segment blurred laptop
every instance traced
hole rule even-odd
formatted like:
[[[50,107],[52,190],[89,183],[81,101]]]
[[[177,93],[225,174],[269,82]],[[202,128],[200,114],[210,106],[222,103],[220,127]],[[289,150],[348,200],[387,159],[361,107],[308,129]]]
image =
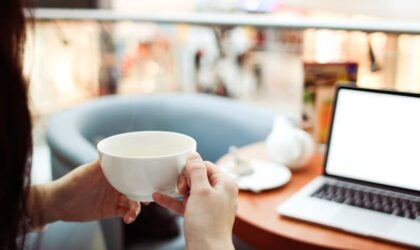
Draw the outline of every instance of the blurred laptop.
[[[339,87],[336,93],[335,102],[328,145],[325,158],[323,175],[316,178],[278,207],[278,211],[281,215],[329,226],[365,236],[379,238],[412,246],[420,247],[420,95],[387,91],[373,90],[349,87]]]

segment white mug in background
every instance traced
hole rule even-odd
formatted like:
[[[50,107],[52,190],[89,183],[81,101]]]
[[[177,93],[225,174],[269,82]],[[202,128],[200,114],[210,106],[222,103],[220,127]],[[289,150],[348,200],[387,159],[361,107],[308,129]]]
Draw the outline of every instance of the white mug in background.
[[[133,201],[149,202],[153,201],[152,192],[160,192],[173,197],[179,196],[177,189],[177,179],[183,170],[185,166],[188,154],[196,151],[196,142],[192,137],[179,133],[160,131],[144,131],[140,132],[133,132],[116,135],[106,138],[99,142],[97,146],[100,163],[105,176],[112,186]]]

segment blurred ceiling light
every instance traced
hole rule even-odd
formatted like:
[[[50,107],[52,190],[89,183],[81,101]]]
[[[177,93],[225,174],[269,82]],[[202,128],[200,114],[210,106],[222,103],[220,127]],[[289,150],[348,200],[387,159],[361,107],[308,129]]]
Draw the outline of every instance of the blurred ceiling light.
[[[317,33],[316,37],[315,60],[320,63],[325,63],[337,61],[339,60],[339,45],[338,38],[335,31],[325,30],[319,30]]]
[[[71,61],[69,57],[63,54],[58,59],[54,64],[53,69],[51,72],[53,81],[57,89],[60,94],[72,94],[75,90],[75,85],[73,76],[72,71],[72,66]]]

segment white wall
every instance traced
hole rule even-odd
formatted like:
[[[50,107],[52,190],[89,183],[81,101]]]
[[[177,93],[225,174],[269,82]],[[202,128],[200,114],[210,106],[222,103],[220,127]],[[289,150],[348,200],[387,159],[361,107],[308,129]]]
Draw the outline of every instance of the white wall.
[[[415,20],[420,21],[420,1],[416,0],[280,0],[282,4],[284,4],[301,7],[307,9],[317,9],[335,11],[350,14],[356,14],[376,16],[386,18],[406,20]]]
[[[306,9],[317,9],[331,11],[335,11],[355,15],[361,14],[362,15],[375,16],[387,18],[406,20],[416,20],[420,21],[420,0],[278,0],[282,4],[300,7]],[[112,4],[113,8],[128,11],[134,11],[140,13],[179,11],[190,11],[194,10],[198,3],[204,0],[109,0]]]
[[[176,11],[183,12],[195,10],[194,9],[196,5],[196,0],[112,0],[112,6],[114,9],[128,11],[135,11],[136,13],[165,12]]]

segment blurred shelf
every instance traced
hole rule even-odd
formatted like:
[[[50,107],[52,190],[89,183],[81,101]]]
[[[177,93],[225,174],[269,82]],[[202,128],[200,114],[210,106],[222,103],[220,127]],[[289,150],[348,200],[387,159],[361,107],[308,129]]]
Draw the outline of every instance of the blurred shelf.
[[[381,32],[401,34],[420,34],[420,22],[387,21],[363,21],[341,20],[323,20],[307,18],[284,17],[266,14],[241,14],[231,13],[227,14],[209,13],[181,13],[141,14],[130,13],[112,10],[98,9],[93,10],[81,9],[60,9],[38,8],[33,11],[34,18],[39,21],[57,20],[106,21],[121,21],[152,22],[162,24],[184,24],[214,26],[248,26],[287,29],[325,29],[355,31],[374,32]]]

